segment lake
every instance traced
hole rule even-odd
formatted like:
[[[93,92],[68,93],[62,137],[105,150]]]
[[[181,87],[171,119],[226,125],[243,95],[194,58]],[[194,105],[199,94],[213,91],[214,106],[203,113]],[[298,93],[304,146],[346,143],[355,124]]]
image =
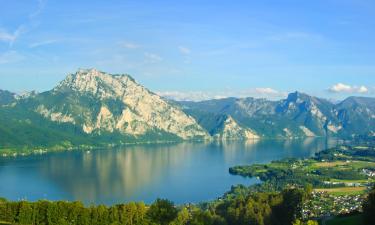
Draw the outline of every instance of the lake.
[[[264,163],[287,157],[308,157],[319,151],[336,145],[336,141],[322,138],[311,138],[307,139],[287,140],[260,140],[202,143],[153,144],[137,146],[128,146],[116,149],[107,149],[91,151],[74,151],[8,158],[0,158],[0,196],[12,200],[24,199],[34,201],[39,199],[60,200],[79,200],[87,204],[111,204],[135,201],[153,202],[157,198],[168,198],[176,203],[201,202],[215,199],[230,189],[231,185],[240,184],[250,185],[259,182],[255,179],[243,178],[239,176],[230,175],[228,171],[230,166],[258,163]]]

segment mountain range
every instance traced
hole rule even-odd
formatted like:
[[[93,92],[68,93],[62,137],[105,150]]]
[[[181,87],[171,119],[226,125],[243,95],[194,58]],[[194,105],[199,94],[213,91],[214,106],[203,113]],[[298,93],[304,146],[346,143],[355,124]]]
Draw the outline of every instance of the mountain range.
[[[290,93],[286,99],[275,101],[251,98],[231,98],[219,99],[197,102],[167,100],[137,83],[130,75],[110,74],[93,69],[82,69],[69,75],[52,90],[41,93],[32,92],[25,95],[17,95],[8,91],[0,91],[0,148],[3,152],[10,150],[25,151],[39,149],[57,149],[86,148],[95,146],[102,147],[133,143],[178,141],[185,140],[217,140],[240,139],[273,138],[290,138],[328,136],[334,136],[344,138],[359,135],[375,135],[375,98],[350,97],[336,104],[326,100],[298,92]]]

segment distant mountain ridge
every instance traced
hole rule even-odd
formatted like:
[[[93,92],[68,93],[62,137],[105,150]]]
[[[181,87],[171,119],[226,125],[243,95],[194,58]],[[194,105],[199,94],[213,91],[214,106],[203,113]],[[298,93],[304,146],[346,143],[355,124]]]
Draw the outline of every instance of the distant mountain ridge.
[[[265,99],[245,98],[230,98],[210,100],[198,102],[181,101],[179,103],[184,111],[195,118],[208,131],[220,126],[220,123],[206,123],[213,118],[228,115],[244,127],[252,130],[260,137],[281,138],[304,137],[329,136],[334,136],[346,138],[358,135],[374,135],[375,127],[375,98],[361,97],[350,97],[339,103],[335,104],[327,100],[311,96],[299,92],[289,93],[288,98],[277,101],[270,101]]]
[[[375,119],[375,98],[351,97],[337,104],[332,103],[327,100],[314,97],[299,92],[291,93],[285,100],[271,101],[265,99],[245,98],[230,98],[204,101],[200,102],[179,102],[167,100],[150,91],[139,84],[129,75],[113,75],[93,69],[82,69],[68,76],[50,91],[19,96],[7,91],[0,91],[0,149],[67,149],[80,147],[109,146],[131,143],[176,141],[197,139],[202,140],[252,139],[259,138],[288,138],[318,136],[332,136],[347,137],[366,134],[374,135]]]

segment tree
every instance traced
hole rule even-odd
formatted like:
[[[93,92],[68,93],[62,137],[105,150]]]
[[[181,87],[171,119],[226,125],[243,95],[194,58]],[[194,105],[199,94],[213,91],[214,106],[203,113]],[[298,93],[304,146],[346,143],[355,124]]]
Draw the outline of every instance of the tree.
[[[187,207],[186,209],[185,207],[181,209],[176,218],[177,219],[175,219],[169,224],[172,225],[183,225],[187,224],[190,218],[189,211],[188,213]]]
[[[302,205],[303,201],[304,193],[302,190],[298,189],[287,189],[282,192],[282,194],[283,200],[281,204],[277,206],[274,210],[277,215],[280,224],[284,225],[288,225],[290,224],[297,219],[302,217]]]
[[[159,224],[166,225],[172,221],[177,217],[178,211],[174,206],[173,202],[172,202],[168,200],[161,199],[157,199],[150,207],[147,213],[148,217],[154,222]]]
[[[209,211],[203,211],[199,209],[197,209],[192,213],[192,217],[190,221],[187,223],[190,225],[224,225],[226,224],[225,220],[221,217],[216,215],[212,215]]]
[[[33,208],[31,203],[25,201],[21,201],[19,207],[18,222],[21,224],[32,224],[34,223]]]
[[[305,185],[304,188],[305,193],[306,197],[309,197],[313,191],[313,185],[309,183]]]
[[[46,210],[47,218],[47,224],[55,225],[62,224],[67,224],[66,217],[61,215],[62,214],[60,210],[59,212],[58,204],[55,202],[48,202],[47,207],[47,212]]]
[[[375,224],[375,185],[374,188],[372,190],[369,194],[367,198],[364,202],[363,205],[364,223],[365,225]]]
[[[317,221],[309,220],[305,222],[302,221],[298,219],[294,222],[293,221],[293,225],[319,225],[319,223]]]

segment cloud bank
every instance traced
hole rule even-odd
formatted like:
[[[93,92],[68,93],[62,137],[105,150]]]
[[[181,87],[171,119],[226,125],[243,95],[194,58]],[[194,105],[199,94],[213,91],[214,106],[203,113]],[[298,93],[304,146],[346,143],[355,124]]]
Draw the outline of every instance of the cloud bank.
[[[341,83],[337,83],[328,89],[329,92],[334,93],[339,93],[356,94],[364,94],[369,93],[369,88],[363,85],[358,86],[354,86],[346,84]]]

